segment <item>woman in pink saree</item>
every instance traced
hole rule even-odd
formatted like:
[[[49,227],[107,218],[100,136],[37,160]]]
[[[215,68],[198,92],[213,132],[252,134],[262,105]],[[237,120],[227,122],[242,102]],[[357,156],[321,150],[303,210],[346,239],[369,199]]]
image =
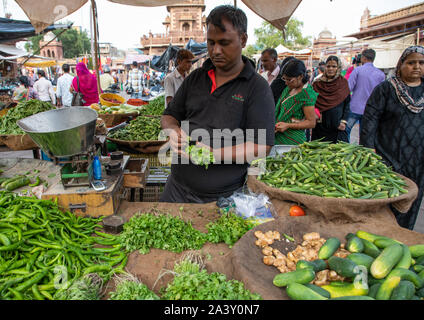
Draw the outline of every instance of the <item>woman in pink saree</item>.
[[[83,62],[79,62],[76,66],[76,70],[77,76],[73,78],[72,85],[70,91],[78,91],[78,80],[79,82],[79,92],[81,92],[85,101],[84,106],[89,106],[94,103],[99,103],[99,94],[97,84],[97,80],[96,75],[91,73]]]

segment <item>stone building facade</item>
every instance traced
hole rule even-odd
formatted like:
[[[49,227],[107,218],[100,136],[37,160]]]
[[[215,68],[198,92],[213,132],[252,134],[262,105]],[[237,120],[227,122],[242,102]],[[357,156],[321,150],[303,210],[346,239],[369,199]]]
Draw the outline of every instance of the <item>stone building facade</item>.
[[[155,55],[161,55],[170,44],[178,47],[183,48],[190,39],[192,39],[197,42],[206,42],[206,18],[203,14],[206,6],[203,0],[187,0],[176,4],[167,6],[168,15],[163,23],[166,32],[162,34],[155,34],[143,35],[140,41],[141,45],[140,49],[144,51],[144,54]]]
[[[57,38],[48,44],[47,43],[52,40],[56,36],[51,32],[49,32],[44,35],[43,40],[39,42],[39,47],[43,49],[40,50],[40,55],[48,58],[52,58],[54,60],[59,60],[63,59],[63,47],[61,42],[57,40]],[[44,47],[42,46],[47,45]]]

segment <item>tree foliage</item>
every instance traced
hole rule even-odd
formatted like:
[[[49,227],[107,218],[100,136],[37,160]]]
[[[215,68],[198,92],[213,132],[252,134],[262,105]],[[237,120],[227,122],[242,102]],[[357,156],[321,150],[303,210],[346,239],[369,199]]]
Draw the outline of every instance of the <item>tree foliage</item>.
[[[257,39],[256,44],[262,50],[266,48],[275,48],[281,44],[290,49],[301,49],[311,45],[311,41],[309,36],[304,37],[301,30],[303,26],[303,22],[296,19],[292,17],[287,23],[283,31],[278,29],[273,26],[268,22],[264,21],[261,27],[254,30],[254,33]]]
[[[258,53],[259,50],[258,49],[256,46],[257,45],[248,44],[243,50],[242,54],[247,57],[252,58],[254,54]]]
[[[57,39],[62,42],[63,48],[64,58],[74,58],[82,55],[86,53],[91,51],[91,44],[86,30],[80,32],[76,30],[71,28],[63,32]],[[39,48],[40,50],[39,42],[43,40],[44,33],[43,35],[37,35],[28,39],[30,40],[25,45],[25,50],[35,52],[39,55]],[[61,34],[62,29],[51,31],[56,35]]]

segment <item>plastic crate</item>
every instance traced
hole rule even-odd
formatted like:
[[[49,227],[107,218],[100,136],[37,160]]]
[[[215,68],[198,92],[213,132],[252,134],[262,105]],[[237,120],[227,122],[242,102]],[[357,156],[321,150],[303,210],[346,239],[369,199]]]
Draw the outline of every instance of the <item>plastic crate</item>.
[[[143,197],[141,201],[144,202],[158,202],[162,193],[164,189],[165,185],[157,185],[153,186],[146,186],[143,191]]]

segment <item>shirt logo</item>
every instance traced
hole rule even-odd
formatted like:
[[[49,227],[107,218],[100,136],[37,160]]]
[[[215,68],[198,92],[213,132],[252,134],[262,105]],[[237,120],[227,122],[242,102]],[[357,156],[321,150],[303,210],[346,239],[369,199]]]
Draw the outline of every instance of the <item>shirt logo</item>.
[[[233,95],[232,98],[232,99],[242,102],[244,102],[244,98],[241,94],[235,94],[237,95]]]

